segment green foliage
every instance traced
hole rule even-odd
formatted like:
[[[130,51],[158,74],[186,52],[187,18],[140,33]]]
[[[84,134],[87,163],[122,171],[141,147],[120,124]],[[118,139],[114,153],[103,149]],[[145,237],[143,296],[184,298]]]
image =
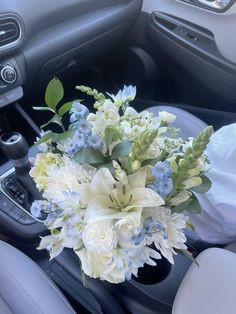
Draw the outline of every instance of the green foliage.
[[[49,107],[55,111],[58,104],[62,99],[64,95],[64,89],[62,84],[59,79],[58,80],[55,76],[49,83],[46,89],[45,96],[45,102],[47,105]]]
[[[68,102],[61,106],[58,111],[58,115],[61,117],[71,109],[72,105],[73,102],[71,101],[72,102]]]
[[[113,143],[111,142],[115,142],[122,139],[122,136],[119,130],[115,127],[111,126],[107,126],[105,130],[105,138],[106,146],[107,148]]]
[[[205,193],[210,190],[210,189],[212,185],[212,183],[208,177],[204,175],[203,174],[200,178],[202,179],[202,184],[199,186],[192,188],[191,187],[191,191],[198,193]]]
[[[99,108],[100,105],[103,104],[103,103],[106,99],[105,95],[101,93],[100,93],[95,89],[89,88],[91,87],[80,85],[82,86],[76,86],[76,89],[82,91],[82,92],[87,94],[88,95],[93,97],[96,101],[95,105],[94,103],[94,108]]]
[[[47,127],[49,124],[53,123],[59,125],[62,129],[65,133],[65,129],[62,120],[63,116],[71,109],[72,103],[73,102],[68,102],[64,104],[58,108],[58,106],[59,102],[63,99],[64,93],[64,89],[62,84],[60,80],[55,77],[49,83],[46,89],[45,96],[45,102],[47,106],[48,107],[33,107],[33,109],[41,111],[48,111],[54,113],[53,117],[47,122],[40,127],[43,128]]]
[[[44,124],[40,126],[40,128],[44,128],[50,124],[53,123],[58,125],[62,127],[62,121],[60,116],[56,113],[55,113],[53,117],[47,122]]]
[[[148,159],[147,152],[150,146],[153,142],[158,134],[158,130],[155,130],[151,131],[144,131],[136,140],[132,145],[131,148],[130,154],[129,156],[130,162],[137,160],[141,162],[142,162],[146,159]]]
[[[105,162],[105,158],[101,151],[90,148],[83,148],[74,155],[73,158],[75,161],[81,164],[93,164],[91,165],[101,164]]]
[[[128,141],[123,141],[115,146],[112,151],[111,158],[113,160],[115,160],[124,157],[128,156],[132,143]]]
[[[36,145],[42,144],[43,143],[47,141],[52,141],[50,142],[56,143],[67,138],[71,135],[71,130],[69,130],[62,133],[58,133],[60,134],[52,132],[44,134],[36,143]]]
[[[181,213],[186,210],[187,211],[193,214],[200,214],[201,212],[201,208],[200,204],[198,200],[194,194],[192,194],[191,198],[190,198],[186,201],[173,208],[172,211],[173,212]]]

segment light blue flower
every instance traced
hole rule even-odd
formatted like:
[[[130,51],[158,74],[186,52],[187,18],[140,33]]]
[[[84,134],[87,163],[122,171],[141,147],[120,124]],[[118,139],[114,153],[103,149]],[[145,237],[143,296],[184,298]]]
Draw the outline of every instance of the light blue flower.
[[[153,183],[150,187],[155,191],[162,197],[165,197],[171,193],[173,189],[173,180],[171,178],[167,177],[163,177],[162,179],[158,181],[158,180]]]
[[[32,216],[34,216],[36,218],[43,218],[45,212],[49,212],[51,208],[51,204],[47,201],[43,200],[37,200],[33,202],[30,209]]]
[[[154,225],[153,223],[153,219],[152,217],[148,217],[145,221],[143,225],[143,227],[141,231],[136,235],[132,236],[132,238],[131,238],[133,242],[134,242],[136,246],[138,245],[144,240],[146,232],[147,233],[151,233],[153,229]]]
[[[88,147],[90,147],[96,150],[101,150],[103,146],[103,142],[101,138],[99,136],[95,135],[90,135],[89,137],[88,135],[87,143]]]
[[[135,245],[137,246],[144,240],[145,236],[145,229],[143,228],[140,233],[139,233],[136,235],[132,236],[132,238],[131,238]]]
[[[151,170],[152,173],[155,178],[156,179],[161,180],[165,177],[171,177],[171,171],[170,166],[168,161],[163,161],[165,162],[160,161],[159,160]]]
[[[148,217],[145,222],[144,224],[145,232],[148,233],[152,232],[153,226],[154,226],[153,222],[153,218],[152,217]]]
[[[121,105],[131,101],[134,100],[134,99],[136,95],[136,87],[131,85],[127,86],[125,84],[123,90],[119,90],[119,92],[115,95],[107,93],[107,95],[109,95],[115,103],[121,106]]]
[[[92,134],[92,126],[86,119],[82,119],[78,124],[80,132],[86,134],[84,135],[88,135],[87,136]]]
[[[154,177],[155,178],[153,184],[149,186],[155,191],[162,197],[164,197],[168,195],[172,192],[173,188],[173,181],[171,177],[172,175],[171,169],[168,161],[158,161],[155,165],[151,170],[151,172]]]
[[[70,113],[70,122],[73,123],[82,119],[84,119],[88,116],[89,112],[88,108],[80,103],[79,101],[74,101],[72,104],[72,106],[69,113]]]

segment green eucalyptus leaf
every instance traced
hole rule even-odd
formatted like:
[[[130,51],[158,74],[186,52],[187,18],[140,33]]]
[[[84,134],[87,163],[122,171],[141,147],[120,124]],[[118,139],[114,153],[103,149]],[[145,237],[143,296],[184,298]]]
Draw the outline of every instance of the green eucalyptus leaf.
[[[202,182],[203,183],[199,186],[192,188],[191,187],[191,191],[198,193],[205,193],[210,190],[211,186],[212,186],[212,182],[211,181],[207,176],[203,175],[201,176]]]
[[[57,134],[59,133],[53,133],[52,141],[56,143],[61,141],[67,138],[71,135],[72,131],[73,130],[69,130],[62,133]]]
[[[105,162],[105,158],[101,151],[90,148],[84,148],[82,149],[74,155],[73,159],[77,162],[81,164],[101,164]]]
[[[113,142],[117,141],[122,139],[122,136],[120,132],[116,127],[112,126],[107,126],[105,130],[105,135],[106,147],[108,148],[112,143]]]
[[[34,110],[43,111],[49,111],[55,113],[55,112],[52,108],[48,107],[33,107]]]
[[[115,170],[112,162],[108,162],[108,163],[106,162],[104,163],[103,163],[97,166],[97,169],[103,168],[107,168],[111,173],[113,176],[115,172]]]
[[[60,80],[55,77],[49,83],[46,89],[45,96],[45,101],[48,107],[49,107],[55,111],[58,104],[62,99],[64,95],[64,89],[62,84]]]
[[[72,105],[73,102],[71,101],[72,102],[68,102],[61,106],[59,110],[58,109],[58,113],[61,117],[71,109]]]
[[[201,207],[199,202],[196,196],[193,194],[190,199],[191,199],[191,204],[190,202],[189,206],[185,209],[189,212],[193,214],[200,214],[201,212]]]
[[[40,128],[44,128],[50,124],[52,123],[57,124],[60,126],[62,126],[61,117],[57,114],[55,114],[49,121],[41,126],[40,127]]]
[[[192,200],[190,197],[188,200],[176,206],[172,209],[172,212],[181,213],[189,208],[190,205]]]
[[[60,141],[65,139],[70,136],[72,131],[70,130],[67,131],[62,133],[54,133],[52,132],[44,134],[35,144],[36,145],[42,144],[43,143],[49,140],[50,140],[55,143],[59,142]]]
[[[39,145],[47,141],[52,139],[54,134],[56,133],[54,133],[50,132],[52,133],[47,133],[42,136],[35,144],[35,145]]]
[[[117,159],[123,157],[128,156],[128,153],[129,154],[132,143],[128,141],[124,141],[120,143],[115,146],[112,151],[111,158],[112,160]]]

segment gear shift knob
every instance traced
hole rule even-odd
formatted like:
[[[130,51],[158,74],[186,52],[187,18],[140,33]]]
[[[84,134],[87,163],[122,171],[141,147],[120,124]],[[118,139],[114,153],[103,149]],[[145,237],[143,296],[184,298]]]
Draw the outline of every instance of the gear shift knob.
[[[28,153],[29,149],[28,145],[25,139],[20,133],[16,132],[11,132],[3,134],[0,138],[0,146],[2,150],[5,154],[12,162],[15,168],[16,173],[20,174],[24,174],[29,172],[31,167],[30,164],[28,157]]]

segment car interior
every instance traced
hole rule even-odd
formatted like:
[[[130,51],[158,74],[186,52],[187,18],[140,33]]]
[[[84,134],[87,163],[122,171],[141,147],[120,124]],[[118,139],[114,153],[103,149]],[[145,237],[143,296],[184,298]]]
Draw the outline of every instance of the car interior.
[[[1,143],[0,162],[0,313],[148,313],[178,313],[235,313],[236,304],[231,289],[236,286],[236,274],[233,266],[236,260],[235,247],[229,243],[189,243],[189,248],[200,264],[207,260],[202,270],[184,256],[177,255],[168,277],[158,284],[146,285],[131,280],[118,285],[89,278],[87,288],[84,284],[77,257],[69,250],[65,250],[57,257],[49,261],[48,251],[36,251],[41,236],[47,234],[46,227],[30,213],[31,204],[37,197],[37,192],[30,182],[29,171],[19,160],[27,160],[38,152],[34,142],[40,131],[40,125],[49,117],[48,112],[36,112],[32,106],[44,106],[44,92],[49,81],[56,76],[64,83],[66,101],[84,98],[75,85],[86,85],[103,92],[116,93],[124,84],[137,86],[137,97],[132,104],[137,111],[148,109],[155,113],[164,110],[174,113],[180,126],[184,127],[186,137],[195,135],[207,125],[212,125],[215,131],[225,125],[236,122],[236,39],[234,30],[236,26],[236,0],[50,0],[33,1],[29,0],[0,0],[0,136],[10,131],[13,136],[10,140],[17,142],[13,150]],[[220,305],[216,302],[218,312],[215,312],[211,300],[217,300],[217,295],[209,293],[214,286],[221,287]],[[194,282],[192,293],[188,286],[189,281]],[[192,300],[194,292],[198,297]],[[85,98],[89,107],[89,99]],[[221,249],[229,245],[227,250]]]

